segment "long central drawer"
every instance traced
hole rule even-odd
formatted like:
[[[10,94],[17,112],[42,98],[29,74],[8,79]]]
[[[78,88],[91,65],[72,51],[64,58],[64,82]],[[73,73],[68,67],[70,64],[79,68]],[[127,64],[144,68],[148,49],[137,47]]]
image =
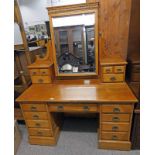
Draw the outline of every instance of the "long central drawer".
[[[98,112],[98,109],[96,104],[69,104],[65,103],[67,104],[54,104],[48,105],[49,107],[49,111],[54,112]]]

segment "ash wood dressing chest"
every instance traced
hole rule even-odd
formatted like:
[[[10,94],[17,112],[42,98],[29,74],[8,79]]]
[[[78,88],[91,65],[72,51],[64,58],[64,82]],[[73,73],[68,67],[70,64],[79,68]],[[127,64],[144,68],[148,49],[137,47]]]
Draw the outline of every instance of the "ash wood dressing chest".
[[[33,84],[20,96],[15,100],[19,103],[23,113],[29,135],[29,144],[48,145],[56,145],[60,132],[60,127],[54,114],[63,112],[80,113],[99,113],[98,148],[105,149],[130,150],[131,146],[130,136],[131,132],[133,109],[134,111],[134,105],[137,101],[137,99],[132,92],[126,83],[125,80],[126,61],[119,56],[107,56],[101,60],[99,56],[102,50],[98,51],[98,3],[87,3],[85,4],[80,4],[69,6],[48,8],[49,18],[50,18],[51,38],[54,38],[55,25],[59,23],[54,23],[58,18],[72,16],[71,19],[76,18],[77,15],[82,14],[81,18],[92,17],[95,19],[89,21],[91,25],[82,27],[86,30],[81,31],[81,27],[76,27],[76,31],[80,29],[80,35],[83,31],[83,35],[82,35],[84,42],[80,41],[74,42],[74,46],[67,45],[66,44],[59,47],[55,46],[58,39],[54,39],[48,42],[47,51],[47,55],[42,59],[38,57],[35,63],[28,66]],[[72,49],[72,52],[77,50],[81,51],[82,46],[82,56],[80,59],[75,53],[66,53],[59,56],[57,51],[61,52],[66,50],[68,46]],[[87,33],[91,32],[94,31],[91,35],[95,35],[91,39]],[[68,60],[67,65],[63,62]],[[72,24],[72,31],[75,27]],[[63,35],[68,33],[63,32]],[[73,63],[73,60],[78,63]],[[85,34],[87,38],[85,41]],[[65,37],[60,36],[64,39]],[[66,20],[62,18],[61,20]]]

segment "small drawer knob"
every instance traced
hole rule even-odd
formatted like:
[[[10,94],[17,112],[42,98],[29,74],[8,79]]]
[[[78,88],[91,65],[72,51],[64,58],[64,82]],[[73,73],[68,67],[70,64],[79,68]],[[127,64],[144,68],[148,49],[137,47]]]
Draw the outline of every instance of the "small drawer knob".
[[[59,111],[63,110],[63,106],[61,105],[59,106],[57,106],[57,110]]]
[[[114,117],[113,116],[112,121],[116,122],[120,121],[119,117]]]
[[[113,126],[112,129],[112,131],[114,131],[118,130],[118,126]]]
[[[35,119],[39,119],[39,116],[37,115],[33,115],[34,120]]]
[[[119,138],[115,135],[113,135],[112,138],[112,140],[117,140]]]
[[[110,72],[110,69],[106,69],[106,72]]]
[[[83,106],[83,110],[85,111],[89,111],[89,106]]]
[[[111,81],[115,81],[117,79],[115,77],[111,77],[110,79]]]
[[[120,109],[119,108],[115,108],[114,107],[113,112],[118,113],[120,112]]]

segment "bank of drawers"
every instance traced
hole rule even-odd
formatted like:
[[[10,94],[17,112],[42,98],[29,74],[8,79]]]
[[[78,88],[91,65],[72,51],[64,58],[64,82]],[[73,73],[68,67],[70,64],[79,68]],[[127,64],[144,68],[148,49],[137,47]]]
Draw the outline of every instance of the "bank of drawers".
[[[121,65],[117,66],[113,65],[114,66],[102,66],[101,69],[102,78],[101,76],[102,80],[102,82],[123,82],[125,79],[125,70],[126,66],[125,65]]]
[[[31,144],[47,144],[45,145],[51,144],[54,140],[54,138],[53,138],[56,126],[55,124],[51,124],[51,121],[48,115],[48,112],[46,108],[46,104],[42,103],[38,103],[40,104],[21,104],[21,107],[23,112],[24,118],[26,122],[29,134],[29,140]]]
[[[51,83],[52,82],[51,73],[51,69],[49,68],[45,68],[47,69],[31,69],[29,70],[31,77],[32,83]]]
[[[110,104],[108,105],[101,105],[100,110],[100,139],[104,141],[104,142],[108,142],[109,146],[110,144],[109,140],[110,141],[112,142],[129,141],[130,135],[131,120],[133,111],[133,106],[131,105],[120,104],[112,105],[114,104]]]

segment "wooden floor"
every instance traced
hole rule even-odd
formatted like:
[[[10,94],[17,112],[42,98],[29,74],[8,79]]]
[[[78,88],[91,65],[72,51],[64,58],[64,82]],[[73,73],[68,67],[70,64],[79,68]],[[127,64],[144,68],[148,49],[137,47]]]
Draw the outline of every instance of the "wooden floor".
[[[97,119],[93,118],[65,118],[64,124],[59,138],[58,143],[55,147],[41,146],[33,145],[29,145],[27,141],[27,131],[25,125],[20,125],[20,127],[22,134],[23,138],[18,150],[17,155],[140,155],[140,151],[139,150],[125,151],[118,151],[102,150],[97,148],[97,133],[98,123]]]

